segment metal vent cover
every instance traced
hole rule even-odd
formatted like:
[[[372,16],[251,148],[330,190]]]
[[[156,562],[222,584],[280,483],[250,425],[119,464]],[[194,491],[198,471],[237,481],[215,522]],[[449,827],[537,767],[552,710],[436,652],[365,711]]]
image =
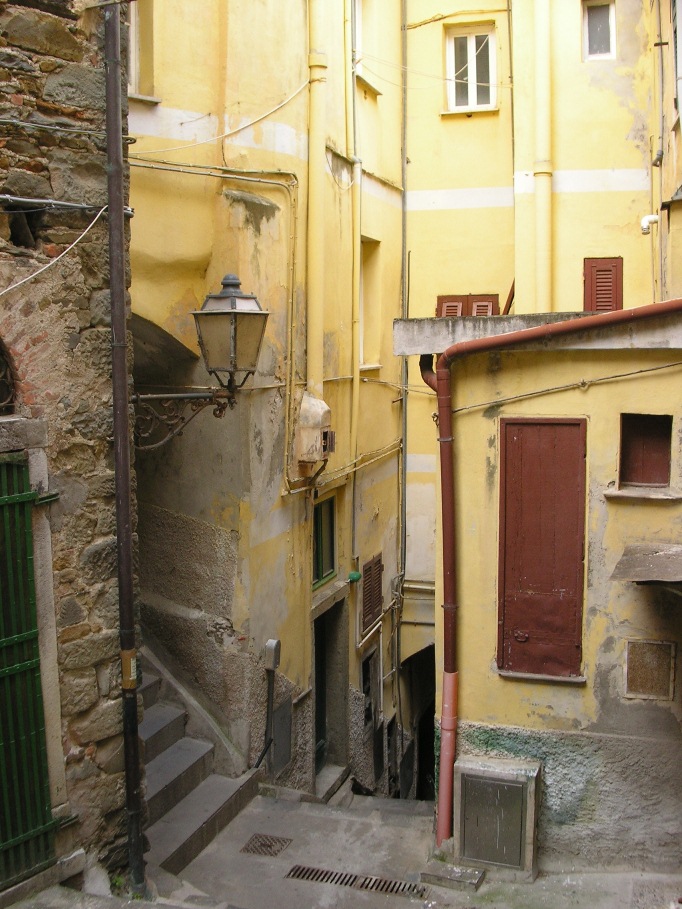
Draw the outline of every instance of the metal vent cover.
[[[252,836],[239,852],[244,853],[273,857],[278,855],[293,841],[288,838],[280,837],[259,833]]]
[[[404,896],[410,898],[425,898],[429,892],[429,888],[422,884],[374,876],[316,868],[308,866],[296,865],[287,873],[286,878],[350,887],[354,889]]]

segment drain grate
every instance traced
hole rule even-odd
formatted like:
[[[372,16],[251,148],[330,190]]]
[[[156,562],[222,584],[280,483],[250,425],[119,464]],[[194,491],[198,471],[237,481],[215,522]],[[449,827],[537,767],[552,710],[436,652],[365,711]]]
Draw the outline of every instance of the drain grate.
[[[425,898],[429,892],[429,888],[423,884],[373,876],[355,874],[350,872],[340,872],[300,865],[296,865],[290,869],[285,877],[300,880],[350,887],[356,889],[408,897]]]
[[[239,852],[272,857],[279,855],[292,841],[291,839],[258,833],[253,835]]]

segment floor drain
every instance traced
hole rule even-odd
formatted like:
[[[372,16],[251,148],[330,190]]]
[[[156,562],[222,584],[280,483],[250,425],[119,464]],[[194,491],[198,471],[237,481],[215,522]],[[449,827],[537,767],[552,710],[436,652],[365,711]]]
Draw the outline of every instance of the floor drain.
[[[354,889],[419,898],[425,898],[429,892],[429,888],[422,884],[374,876],[356,874],[349,872],[340,872],[306,866],[296,865],[287,873],[286,878],[350,887]]]
[[[292,841],[291,839],[263,834],[258,833],[253,835],[239,852],[272,857],[279,855]]]

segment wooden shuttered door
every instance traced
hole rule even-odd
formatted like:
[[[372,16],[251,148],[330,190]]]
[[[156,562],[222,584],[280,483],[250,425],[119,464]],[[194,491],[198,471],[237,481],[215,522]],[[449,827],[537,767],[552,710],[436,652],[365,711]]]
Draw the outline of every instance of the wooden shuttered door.
[[[462,295],[441,295],[437,296],[436,317],[482,316],[499,315],[499,294],[464,294]]]
[[[362,628],[364,634],[381,616],[383,603],[382,582],[383,567],[382,554],[379,554],[363,565],[362,571],[363,579]]]
[[[597,313],[623,309],[623,260],[621,256],[613,258],[585,258],[584,263],[584,310]]]
[[[510,419],[501,421],[500,533],[498,644],[498,666],[504,671],[571,678],[580,674],[581,656],[585,521],[585,476],[586,424],[582,419],[557,419],[535,420]]]

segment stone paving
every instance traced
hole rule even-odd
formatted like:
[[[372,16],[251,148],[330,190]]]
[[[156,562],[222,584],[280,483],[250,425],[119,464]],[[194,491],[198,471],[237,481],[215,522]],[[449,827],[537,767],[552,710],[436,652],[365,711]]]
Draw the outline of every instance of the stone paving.
[[[158,906],[175,909],[312,909],[319,907],[363,907],[443,909],[669,909],[682,905],[682,875],[639,874],[630,872],[600,873],[540,874],[534,883],[514,883],[497,879],[489,872],[479,889],[452,890],[430,884],[420,893],[420,873],[429,861],[433,838],[433,817],[431,804],[355,797],[350,806],[336,808],[324,805],[258,796],[229,824],[205,850],[176,877],[158,869],[148,868],[154,902],[122,900],[52,888],[15,905],[17,909],[113,909]],[[411,885],[412,895],[376,890],[376,878]],[[299,879],[288,876],[296,866],[327,872],[320,880]]]

